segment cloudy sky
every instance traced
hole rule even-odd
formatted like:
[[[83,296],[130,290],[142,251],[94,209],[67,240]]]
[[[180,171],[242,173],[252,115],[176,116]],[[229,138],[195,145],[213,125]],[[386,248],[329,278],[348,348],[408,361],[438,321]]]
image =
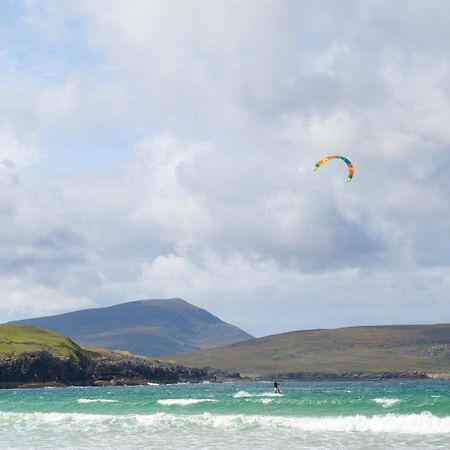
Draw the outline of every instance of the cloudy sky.
[[[450,322],[450,5],[448,1],[374,1],[194,0],[106,0],[26,1],[3,0],[0,9],[0,322],[140,299],[181,297],[256,335],[299,329],[374,324]],[[355,164],[355,178],[347,184],[345,165],[337,160],[312,173],[314,162],[330,154],[344,154]]]

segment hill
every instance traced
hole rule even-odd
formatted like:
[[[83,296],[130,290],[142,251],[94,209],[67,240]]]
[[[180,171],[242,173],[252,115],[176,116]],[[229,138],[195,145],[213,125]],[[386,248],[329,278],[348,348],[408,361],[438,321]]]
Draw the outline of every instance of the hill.
[[[181,299],[176,299],[134,301],[103,308],[88,309],[57,315],[23,320],[10,323],[17,323],[28,324],[56,332],[69,337],[81,345],[90,345],[102,347],[113,350],[117,349],[126,350],[135,354],[157,357],[176,353],[196,351],[230,344],[252,338],[251,336],[240,329],[223,321],[203,309],[196,307]]]
[[[34,353],[46,351],[57,357],[64,358],[70,358],[74,360],[78,360],[84,357],[83,350],[75,343],[69,339],[56,333],[45,330],[39,329],[29,325],[15,325],[5,324],[0,326],[0,358],[11,357],[11,356],[26,353]]]
[[[210,350],[173,356],[169,359],[190,366],[202,367],[206,366],[237,371],[242,375],[259,376],[278,376],[287,378],[350,377],[360,374],[379,376],[389,373],[393,376],[407,376],[416,372],[450,374],[450,323],[437,325],[381,326],[342,328],[338,329],[300,331],[268,336]]]
[[[217,376],[223,377],[240,375],[200,369],[194,369],[137,356],[126,352],[112,352],[107,350],[95,348],[82,348],[68,338],[49,331],[38,329],[28,325],[0,325],[0,388],[11,387],[20,387],[74,385],[105,385],[144,384],[148,382],[171,383],[183,381],[196,381],[213,379]]]
[[[45,382],[51,383],[76,384],[85,380],[92,369],[92,363],[85,353],[76,343],[65,337],[49,331],[37,329],[28,325],[0,325],[0,387],[17,387],[22,385]]]

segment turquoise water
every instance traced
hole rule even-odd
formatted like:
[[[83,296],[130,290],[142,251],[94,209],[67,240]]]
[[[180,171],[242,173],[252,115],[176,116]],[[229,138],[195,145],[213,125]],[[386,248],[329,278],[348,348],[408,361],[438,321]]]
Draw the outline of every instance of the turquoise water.
[[[450,382],[425,381],[385,382],[347,382],[281,383],[282,395],[273,394],[271,383],[244,383],[156,385],[106,388],[95,387],[51,388],[27,390],[0,390],[0,448],[5,449],[269,449],[281,448],[311,449],[450,449]]]

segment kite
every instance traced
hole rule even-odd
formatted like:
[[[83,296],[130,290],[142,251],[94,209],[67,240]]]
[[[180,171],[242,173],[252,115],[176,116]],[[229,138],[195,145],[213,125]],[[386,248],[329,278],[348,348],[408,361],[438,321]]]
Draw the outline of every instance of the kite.
[[[313,169],[315,171],[325,163],[330,160],[335,159],[340,159],[344,161],[347,165],[348,169],[348,175],[347,180],[348,182],[352,180],[354,173],[354,169],[352,163],[346,158],[342,156],[334,155],[333,156],[329,156],[320,160],[320,161],[316,163]]]

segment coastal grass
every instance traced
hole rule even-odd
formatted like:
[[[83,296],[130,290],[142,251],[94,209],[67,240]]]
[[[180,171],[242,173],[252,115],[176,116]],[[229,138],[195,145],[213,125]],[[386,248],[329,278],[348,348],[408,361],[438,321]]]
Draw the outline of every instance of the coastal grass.
[[[76,344],[68,338],[55,333],[28,325],[18,325],[4,324],[0,326],[0,358],[27,353],[34,353],[43,351],[47,351],[56,356],[78,359],[83,355],[83,350]]]
[[[88,355],[93,359],[117,357],[138,359],[148,361],[154,361],[156,360],[145,355],[137,355],[125,350],[111,350],[104,348],[93,346],[83,346],[82,348],[84,352]]]
[[[314,373],[343,373],[348,372],[366,374],[386,372],[421,372],[450,373],[450,324],[432,325],[358,327],[329,330],[314,330],[285,333],[251,340],[227,346],[199,352],[175,355],[167,359],[192,367],[212,367],[223,370],[238,371],[241,375],[260,376],[277,374]]]

